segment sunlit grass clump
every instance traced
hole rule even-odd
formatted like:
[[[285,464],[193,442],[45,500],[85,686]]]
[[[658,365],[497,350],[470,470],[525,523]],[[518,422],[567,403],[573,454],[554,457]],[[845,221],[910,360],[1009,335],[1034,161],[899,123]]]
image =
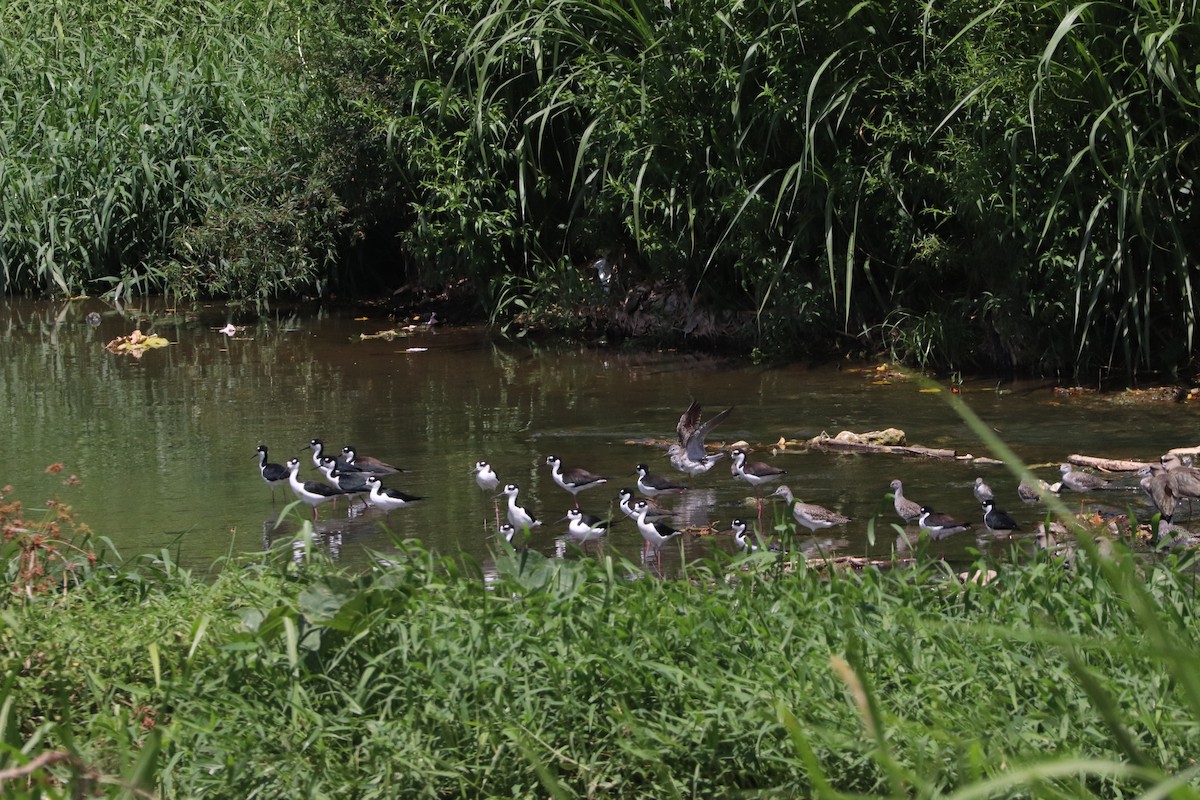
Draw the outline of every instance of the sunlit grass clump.
[[[82,784],[113,794],[137,785],[166,797],[690,796],[832,796],[842,793],[910,797],[962,791],[967,796],[1130,796],[1154,787],[1192,794],[1200,737],[1194,583],[1176,564],[1098,559],[1082,549],[1069,568],[1051,558],[998,565],[992,582],[962,585],[934,559],[924,568],[854,573],[784,572],[769,554],[699,565],[680,580],[659,580],[611,559],[550,560],[528,552],[502,552],[488,581],[478,569],[401,542],[371,575],[347,575],[315,556],[297,566],[287,549],[251,563],[227,565],[208,583],[176,568],[168,555],[98,572],[72,591],[11,597],[3,612],[0,663],[5,675],[0,768],[21,776],[5,784],[6,796],[32,796],[37,786],[57,797]]]

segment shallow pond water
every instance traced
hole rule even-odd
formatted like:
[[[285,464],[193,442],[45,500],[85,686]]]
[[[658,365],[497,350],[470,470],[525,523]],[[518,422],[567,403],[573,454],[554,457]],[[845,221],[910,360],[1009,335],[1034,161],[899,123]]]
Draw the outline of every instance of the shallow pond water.
[[[375,510],[355,514],[323,504],[316,528],[319,541],[350,568],[369,565],[369,551],[392,552],[391,531],[447,553],[464,552],[487,564],[495,527],[494,500],[475,487],[470,468],[481,457],[522,488],[521,499],[546,523],[533,531],[532,548],[577,557],[561,540],[571,496],[550,481],[547,454],[609,477],[609,485],[578,495],[584,511],[606,515],[619,487],[635,485],[637,462],[676,478],[661,450],[645,441],[672,439],[677,418],[693,397],[703,404],[705,418],[730,405],[736,409],[709,437],[710,443],[750,442],[756,457],[788,470],[786,481],[800,498],[848,514],[852,523],[799,541],[833,554],[886,556],[896,544],[888,483],[902,477],[909,496],[981,526],[971,487],[979,474],[997,491],[998,502],[1031,531],[1039,515],[1015,497],[1016,480],[1001,466],[888,455],[803,450],[773,454],[769,446],[780,439],[898,427],[911,443],[988,456],[986,449],[939,395],[905,379],[882,380],[872,367],[757,366],[746,361],[663,352],[627,353],[573,346],[535,347],[498,339],[482,328],[416,328],[395,339],[361,338],[396,326],[384,316],[308,308],[261,315],[216,305],[173,310],[154,304],[119,311],[93,300],[57,304],[11,299],[0,304],[0,394],[7,412],[0,423],[1,485],[9,484],[28,507],[57,496],[97,533],[111,539],[125,558],[169,548],[188,566],[202,571],[227,554],[253,552],[297,529],[294,516],[275,523],[291,491],[278,489],[275,501],[258,474],[255,447],[266,443],[274,462],[300,456],[304,478],[317,479],[306,445],[316,436],[339,450],[345,443],[409,470],[383,482],[426,499],[385,517]],[[1003,385],[968,381],[960,388],[969,405],[1048,481],[1057,480],[1056,464],[1071,453],[1151,460],[1172,447],[1190,445],[1197,408],[1188,403],[1119,404],[1106,397],[1062,397],[1048,381]],[[749,490],[722,465],[695,479],[688,494],[662,504],[680,506],[682,523],[727,529],[734,516],[755,516]],[[103,344],[136,328],[155,331],[174,343],[137,359],[109,353]],[[682,547],[663,550],[666,568],[714,549],[733,550],[730,535],[687,536]],[[622,520],[602,546],[638,561],[642,542],[634,524]],[[943,543],[948,559],[988,545],[964,533]],[[1103,497],[1109,505],[1147,507],[1131,487]],[[767,503],[764,521],[771,525],[782,504]],[[217,330],[231,321],[242,328],[230,338]],[[60,474],[44,471],[52,462],[64,465]]]

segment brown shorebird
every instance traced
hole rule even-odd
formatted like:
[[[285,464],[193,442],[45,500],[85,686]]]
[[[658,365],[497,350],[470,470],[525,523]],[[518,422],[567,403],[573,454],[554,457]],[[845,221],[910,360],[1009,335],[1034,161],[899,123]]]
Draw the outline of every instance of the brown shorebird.
[[[356,470],[376,475],[395,474],[406,471],[399,467],[382,461],[375,457],[359,454],[353,444],[342,447],[342,459]]]
[[[1034,504],[1040,502],[1048,492],[1057,494],[1061,488],[1061,482],[1052,485],[1041,479],[1028,480],[1023,478],[1017,489],[1021,501],[1027,504]]]
[[[693,477],[707,472],[723,457],[723,453],[708,454],[705,449],[704,440],[709,431],[727,417],[734,408],[728,408],[702,423],[700,422],[701,408],[696,401],[692,401],[677,423],[678,443],[668,447],[668,455],[675,468]]]
[[[985,483],[981,477],[977,477],[974,484],[973,491],[976,498],[981,504],[988,501],[993,501],[995,498],[994,494],[990,487]]]
[[[796,499],[788,486],[780,486],[771,496],[782,496],[788,504],[793,516],[798,523],[812,531],[850,522],[849,518],[822,506],[803,502]]]
[[[1087,492],[1098,489],[1109,488],[1110,482],[1090,473],[1074,470],[1072,465],[1068,463],[1060,464],[1060,471],[1062,475],[1062,483],[1064,487],[1076,492]]]
[[[1158,512],[1167,520],[1171,520],[1176,504],[1176,499],[1169,485],[1169,478],[1168,471],[1159,466],[1148,466],[1138,471],[1142,477],[1139,485],[1150,498]]]
[[[1196,498],[1200,498],[1200,471],[1190,466],[1190,458],[1183,460],[1173,454],[1169,454],[1160,458],[1161,465],[1166,468],[1166,484],[1175,500],[1187,498],[1189,502],[1189,515],[1191,508],[1191,501]]]
[[[898,479],[894,479],[890,484],[894,498],[894,507],[897,513],[906,523],[918,520],[921,515],[921,505],[906,498],[903,493],[903,487],[902,482]]]

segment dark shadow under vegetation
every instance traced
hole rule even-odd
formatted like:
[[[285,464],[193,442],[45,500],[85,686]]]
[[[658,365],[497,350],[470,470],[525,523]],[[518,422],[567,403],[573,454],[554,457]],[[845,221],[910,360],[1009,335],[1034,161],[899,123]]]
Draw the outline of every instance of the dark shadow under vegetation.
[[[402,287],[470,286],[472,305],[500,326],[549,325],[632,335],[661,316],[667,333],[742,340],[768,354],[818,357],[877,352],[906,363],[945,370],[1059,374],[1092,383],[1155,374],[1189,381],[1195,374],[1197,220],[1195,207],[1198,22],[1194,7],[1148,3],[913,4],[893,1],[596,4],[587,0],[509,0],[484,6],[444,0],[271,3],[235,0],[189,9],[165,2],[47,4],[22,1],[0,11],[0,86],[7,111],[0,119],[0,286],[5,292],[110,293],[117,299],[148,291],[257,300],[299,296],[385,295]],[[630,290],[682,299],[677,318],[651,304],[648,323],[626,307]],[[614,269],[610,302],[580,304],[579,287],[598,289],[600,258]]]
[[[31,523],[11,501],[4,508],[3,566],[11,588],[0,612],[0,664],[5,678],[0,706],[0,793],[9,798],[94,796],[615,797],[871,796],[1194,797],[1197,789],[1200,718],[1195,573],[1177,556],[1138,558],[1118,547],[1105,557],[1085,534],[1070,562],[1044,553],[971,568],[990,579],[963,581],[922,545],[906,568],[842,571],[791,565],[766,551],[690,565],[679,579],[656,579],[632,564],[607,558],[552,559],[503,545],[487,569],[465,558],[443,558],[399,539],[369,574],[347,574],[312,548],[310,528],[270,553],[228,561],[207,580],[179,568],[169,552],[121,564],[110,558],[76,558],[69,567],[39,551],[54,579],[31,581],[26,566],[28,536],[42,536],[58,516]]]

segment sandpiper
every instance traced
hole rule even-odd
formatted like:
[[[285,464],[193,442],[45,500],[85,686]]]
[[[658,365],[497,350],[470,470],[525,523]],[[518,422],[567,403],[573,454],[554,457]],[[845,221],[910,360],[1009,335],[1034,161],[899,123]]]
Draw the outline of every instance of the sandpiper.
[[[790,488],[785,485],[777,488],[771,496],[781,496],[786,500],[796,521],[801,525],[812,531],[850,522],[850,518],[819,505],[803,502],[795,498]]]
[[[677,424],[678,443],[668,447],[668,455],[673,466],[693,477],[708,471],[723,457],[723,453],[708,454],[705,448],[704,440],[709,431],[729,415],[734,407],[727,408],[703,423],[700,422],[701,406],[694,400],[681,416]]]
[[[1095,475],[1088,473],[1074,470],[1070,463],[1065,463],[1060,465],[1063,486],[1075,492],[1087,492],[1097,489],[1109,488],[1110,482]]]
[[[894,500],[894,507],[897,514],[907,523],[919,519],[922,512],[921,505],[905,497],[903,493],[903,484],[899,479],[891,480],[890,487],[892,489]]]

